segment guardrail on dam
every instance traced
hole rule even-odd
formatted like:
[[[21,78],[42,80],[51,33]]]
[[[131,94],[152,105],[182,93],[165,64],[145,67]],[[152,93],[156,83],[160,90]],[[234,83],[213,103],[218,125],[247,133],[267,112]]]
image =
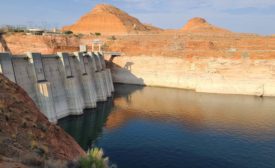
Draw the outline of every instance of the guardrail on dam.
[[[76,52],[72,54],[66,53],[58,53],[55,55],[42,55],[39,53],[28,53],[24,55],[11,55],[8,53],[0,53],[0,72],[14,82],[23,88],[29,95],[48,119],[52,122],[57,122],[58,119],[71,115],[78,115],[82,114],[84,108],[95,108],[98,101],[106,101],[112,94],[114,88],[110,69],[107,69],[102,53],[94,53],[90,52],[86,53]]]

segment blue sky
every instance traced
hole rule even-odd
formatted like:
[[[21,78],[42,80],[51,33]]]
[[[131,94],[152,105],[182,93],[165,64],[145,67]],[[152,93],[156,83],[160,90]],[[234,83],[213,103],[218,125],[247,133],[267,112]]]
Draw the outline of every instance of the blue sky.
[[[80,17],[92,9],[96,4],[105,3],[112,4],[132,15],[138,18],[141,22],[151,24],[163,28],[181,28],[190,18],[199,16],[205,18],[211,23],[231,30],[237,32],[243,32],[263,34],[275,34],[275,0],[1,0],[0,9],[0,25],[4,25],[8,24],[15,25],[26,25],[48,27],[60,27],[74,23]]]

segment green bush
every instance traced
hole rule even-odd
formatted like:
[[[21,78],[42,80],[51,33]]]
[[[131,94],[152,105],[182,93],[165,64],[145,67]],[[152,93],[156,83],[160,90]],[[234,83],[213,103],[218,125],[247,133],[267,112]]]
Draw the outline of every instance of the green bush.
[[[101,33],[97,32],[95,32],[96,37],[97,36],[101,36]]]
[[[94,148],[94,149],[89,150],[86,157],[84,157],[80,158],[79,162],[80,168],[109,168],[116,167],[113,165],[109,165],[109,160],[108,158],[103,156],[104,154],[103,150],[98,148]]]
[[[65,36],[66,35],[70,35],[73,34],[73,31],[69,31],[71,30],[67,31],[64,31]]]
[[[21,31],[21,33],[24,32],[25,32],[25,30],[18,28],[14,29],[13,32],[15,32],[20,33]]]

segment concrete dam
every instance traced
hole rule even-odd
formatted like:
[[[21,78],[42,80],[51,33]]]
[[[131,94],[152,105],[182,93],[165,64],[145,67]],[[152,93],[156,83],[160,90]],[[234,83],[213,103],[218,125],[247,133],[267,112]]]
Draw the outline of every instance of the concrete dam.
[[[42,55],[39,53],[27,53],[24,55],[12,55],[8,53],[0,53],[0,72],[12,81],[16,83],[24,89],[48,119],[52,122],[57,122],[58,119],[71,115],[79,115],[83,113],[83,109],[88,108],[96,108],[98,102],[107,100],[107,98],[112,96],[112,92],[114,92],[114,88],[110,69],[106,68],[105,60],[100,52],[76,52],[72,54],[60,52],[54,55]]]

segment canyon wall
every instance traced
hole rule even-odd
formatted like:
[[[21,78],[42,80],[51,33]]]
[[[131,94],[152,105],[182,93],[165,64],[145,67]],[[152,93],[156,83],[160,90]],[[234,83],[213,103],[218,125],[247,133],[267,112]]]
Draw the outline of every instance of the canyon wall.
[[[200,56],[189,57],[152,56],[123,56],[114,58],[110,65],[112,72],[114,82],[145,85],[152,86],[170,87],[195,90],[197,92],[217,93],[228,94],[238,94],[264,96],[275,96],[275,59],[253,59],[247,56],[244,56],[240,58],[228,57],[198,57]],[[105,57],[108,61],[111,58]]]
[[[44,114],[51,122],[55,122],[61,118],[72,114],[77,115],[82,114],[84,108],[95,108],[98,101],[105,101],[111,96],[114,89],[110,72],[106,67],[103,57],[100,53],[88,53],[86,54],[78,52],[73,53],[75,54],[62,53],[47,55],[42,55],[39,53],[28,53],[25,55],[17,55],[12,56],[8,53],[0,53],[0,72],[12,81],[16,83],[24,89]]]
[[[212,31],[213,27],[209,24],[200,27],[205,31],[197,32],[183,32],[154,35],[140,35],[118,36],[116,40],[106,42],[108,51],[119,51],[123,53],[121,57],[117,57],[113,59],[105,58],[111,61],[111,68],[115,82],[147,85],[152,86],[171,87],[175,88],[190,89],[199,92],[230,94],[238,94],[264,96],[275,96],[275,38],[271,36],[262,36],[250,34],[241,34],[224,31]],[[204,29],[210,27],[209,29]]]

